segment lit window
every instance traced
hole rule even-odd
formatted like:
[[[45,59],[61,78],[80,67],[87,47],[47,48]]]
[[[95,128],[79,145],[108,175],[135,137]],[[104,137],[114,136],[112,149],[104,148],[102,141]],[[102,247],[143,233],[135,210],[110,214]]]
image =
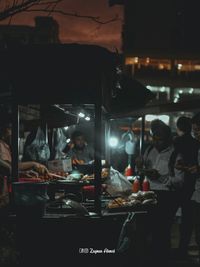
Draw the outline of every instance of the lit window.
[[[136,62],[134,62],[134,58],[132,57],[126,57],[125,61],[125,65],[132,65]]]
[[[178,66],[177,66],[179,70],[181,69],[183,65],[182,64],[178,64]]]
[[[134,59],[134,63],[138,63],[139,60],[138,57],[135,57]]]

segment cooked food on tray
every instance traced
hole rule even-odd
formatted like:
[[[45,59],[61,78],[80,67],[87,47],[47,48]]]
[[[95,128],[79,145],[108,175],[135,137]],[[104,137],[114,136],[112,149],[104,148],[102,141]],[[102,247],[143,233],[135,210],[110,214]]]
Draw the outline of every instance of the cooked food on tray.
[[[105,168],[103,168],[101,174],[101,178],[104,179],[109,177],[109,169]],[[82,179],[82,180],[86,180],[91,181],[89,180],[94,180],[94,174],[88,175],[87,174],[83,176]]]
[[[154,192],[152,191],[142,192],[144,191],[140,191],[136,193],[133,193],[127,197],[125,198],[119,197],[114,199],[110,201],[109,202],[107,208],[108,206],[108,209],[118,208],[129,207],[141,207],[145,205],[153,205],[157,204],[156,196]]]

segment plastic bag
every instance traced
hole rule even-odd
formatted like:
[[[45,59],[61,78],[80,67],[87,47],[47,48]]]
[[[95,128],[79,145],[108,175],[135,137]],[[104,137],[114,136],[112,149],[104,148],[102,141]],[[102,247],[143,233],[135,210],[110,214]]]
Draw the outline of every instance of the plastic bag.
[[[54,149],[55,150],[54,154],[55,153],[54,159],[62,159],[64,155],[63,150],[66,146],[67,142],[66,144],[66,138],[61,128],[57,128],[55,131]]]
[[[125,221],[122,227],[118,241],[117,250],[118,253],[124,253],[128,252],[128,251],[131,247],[131,243],[133,243],[133,242],[135,238],[134,238],[136,234],[136,222],[134,219],[134,213],[129,213],[126,220]]]
[[[132,193],[132,184],[128,181],[126,177],[122,175],[119,171],[116,170],[111,167],[110,170],[110,180],[109,178],[106,182],[107,186],[107,191],[110,195],[115,196],[119,196],[128,195]]]
[[[50,151],[49,146],[46,142],[44,133],[40,127],[39,126],[35,138],[32,143],[25,148],[25,153],[26,157],[33,161],[42,162],[47,162],[50,157]]]

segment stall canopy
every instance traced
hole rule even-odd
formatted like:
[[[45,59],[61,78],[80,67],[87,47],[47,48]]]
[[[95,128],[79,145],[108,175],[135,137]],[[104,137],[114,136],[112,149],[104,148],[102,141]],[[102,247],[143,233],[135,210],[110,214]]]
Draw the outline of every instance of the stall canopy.
[[[116,97],[113,97],[111,101],[111,112],[113,115],[119,113],[123,110],[123,113],[143,107],[151,100],[154,98],[154,94],[142,84],[138,81],[132,78],[133,77],[128,77],[124,75],[122,75],[119,80],[119,84],[122,88],[119,88],[117,92]]]
[[[153,94],[144,86],[137,81],[127,77],[123,74],[121,75],[117,74],[117,68],[119,64],[119,55],[113,53],[102,47],[91,45],[67,44],[61,44],[57,45],[41,45],[13,47],[6,50],[1,53],[1,57],[11,83],[12,91],[12,95],[17,103],[94,103],[99,102],[110,113],[129,109],[133,109],[144,106],[149,100],[153,98]]]

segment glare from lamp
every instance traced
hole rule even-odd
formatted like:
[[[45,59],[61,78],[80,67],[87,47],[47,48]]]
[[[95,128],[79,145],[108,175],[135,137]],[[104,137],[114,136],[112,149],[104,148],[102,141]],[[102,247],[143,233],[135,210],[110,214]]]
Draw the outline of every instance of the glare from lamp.
[[[116,148],[119,142],[118,138],[114,137],[111,137],[109,140],[109,146],[113,148]]]
[[[156,119],[158,119],[162,121],[166,124],[169,124],[169,116],[167,115],[148,115],[145,117],[146,121],[150,122]]]
[[[85,116],[86,115],[82,112],[81,112],[77,115],[81,118],[84,118]]]
[[[169,116],[167,115],[161,115],[157,117],[159,118],[158,119],[162,121],[166,124],[168,125],[169,123]]]
[[[147,119],[145,120],[151,122],[153,120],[157,119],[157,116],[155,115],[147,115],[145,119]]]
[[[64,130],[68,130],[69,126],[65,126],[64,129]]]
[[[85,119],[86,121],[90,121],[90,117],[88,116],[86,116]]]

